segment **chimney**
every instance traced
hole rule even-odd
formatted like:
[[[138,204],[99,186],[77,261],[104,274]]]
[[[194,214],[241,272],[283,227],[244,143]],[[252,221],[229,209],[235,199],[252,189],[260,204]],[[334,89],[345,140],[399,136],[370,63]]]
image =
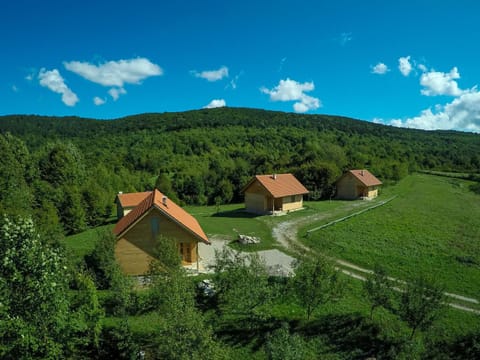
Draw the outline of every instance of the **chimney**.
[[[364,176],[364,170],[361,170],[360,174],[362,175],[360,176]]]
[[[167,196],[163,196],[162,198],[162,202],[164,206],[167,206],[167,202],[168,198]]]
[[[277,174],[274,173],[273,176],[272,176],[275,181],[277,178]]]

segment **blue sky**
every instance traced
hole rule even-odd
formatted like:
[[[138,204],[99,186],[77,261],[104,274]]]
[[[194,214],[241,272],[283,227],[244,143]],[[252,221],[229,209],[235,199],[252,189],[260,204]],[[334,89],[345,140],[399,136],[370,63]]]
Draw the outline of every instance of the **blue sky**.
[[[480,5],[475,1],[458,0],[348,1],[289,1],[285,0],[199,1],[63,1],[5,0],[0,13],[0,115],[14,114],[69,115],[106,119],[147,112],[174,112],[218,106],[246,107],[312,114],[333,114],[399,126],[428,129],[452,129],[480,132],[480,67],[478,62],[480,31],[478,24]]]

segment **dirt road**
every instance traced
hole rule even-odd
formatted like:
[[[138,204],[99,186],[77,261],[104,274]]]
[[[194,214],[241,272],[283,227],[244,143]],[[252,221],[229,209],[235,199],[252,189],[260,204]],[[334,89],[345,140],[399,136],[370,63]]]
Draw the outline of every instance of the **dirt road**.
[[[314,251],[299,241],[298,236],[298,232],[301,227],[332,217],[332,214],[320,213],[301,218],[293,219],[278,223],[272,228],[272,234],[275,240],[284,248],[289,252],[300,253],[314,253]],[[371,269],[366,269],[340,259],[331,259],[337,264],[337,268],[347,275],[358,280],[365,281],[367,275],[373,273]],[[477,305],[480,303],[479,300],[452,293],[444,293],[449,298]],[[480,314],[480,310],[475,309],[461,304],[448,302],[447,305],[461,310],[471,312],[476,314]],[[354,209],[359,206],[357,202],[352,202],[337,210],[338,213],[344,213]],[[404,281],[393,278],[389,278],[394,281],[404,285]],[[372,208],[378,206],[376,203]],[[358,212],[363,214],[363,211]]]

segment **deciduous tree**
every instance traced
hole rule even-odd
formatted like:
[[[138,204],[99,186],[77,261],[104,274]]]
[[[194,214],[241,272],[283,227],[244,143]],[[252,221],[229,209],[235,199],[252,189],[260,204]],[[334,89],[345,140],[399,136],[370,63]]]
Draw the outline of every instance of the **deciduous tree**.
[[[383,307],[387,309],[391,308],[391,303],[393,295],[392,291],[393,291],[391,284],[389,280],[386,272],[384,268],[377,264],[376,264],[374,268],[374,272],[368,276],[366,281],[364,284],[364,290],[366,295],[371,303],[370,314],[371,319],[374,311],[377,307]]]
[[[68,272],[60,252],[41,241],[34,227],[32,220],[28,218],[11,218],[4,216],[0,221],[0,287],[1,291],[0,310],[4,315],[0,320],[0,357],[5,358],[17,359],[44,358],[60,358],[68,335],[68,303],[66,295],[67,291]]]
[[[306,258],[299,262],[295,269],[295,274],[292,280],[292,285],[295,296],[300,305],[305,309],[308,321],[314,310],[321,305],[338,298],[342,292],[343,283],[339,277],[339,271],[334,268],[326,259],[318,257],[319,258]]]
[[[443,308],[443,302],[445,297],[443,288],[434,282],[422,276],[407,283],[405,291],[400,294],[400,305],[398,310],[398,314],[401,319],[407,323],[412,330],[410,337],[412,339],[417,330],[427,330],[440,315]]]

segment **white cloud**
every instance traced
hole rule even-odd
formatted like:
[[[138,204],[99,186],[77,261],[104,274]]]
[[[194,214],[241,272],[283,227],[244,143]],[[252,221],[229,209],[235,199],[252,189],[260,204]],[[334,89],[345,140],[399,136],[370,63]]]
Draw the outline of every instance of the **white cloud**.
[[[352,34],[351,32],[345,33],[346,32],[340,34],[340,36],[339,41],[342,46],[344,46],[353,39]]]
[[[11,89],[12,89],[13,92],[19,92],[19,90],[17,86],[16,85],[12,85]]]
[[[243,77],[244,72],[243,70],[241,71],[231,79],[229,83],[225,86],[225,90],[226,89],[230,88],[234,90],[237,88],[238,80],[239,80],[242,75]]]
[[[57,69],[52,70],[48,71],[43,67],[40,71],[38,76],[40,85],[49,89],[54,92],[62,95],[62,100],[66,106],[74,106],[79,100],[76,94],[66,85],[64,80]]]
[[[228,77],[228,68],[225,66],[223,66],[217,70],[211,70],[199,72],[195,71],[191,71],[192,74],[196,77],[202,78],[207,80],[211,82],[217,81],[223,79],[224,77]]]
[[[270,100],[275,101],[297,101],[293,106],[295,112],[304,112],[317,109],[321,106],[320,100],[305,94],[307,92],[314,90],[314,83],[312,82],[300,83],[294,80],[288,78],[285,80],[280,80],[277,86],[270,90],[264,87],[259,90],[266,94],[270,95]]]
[[[208,109],[221,107],[225,107],[226,105],[226,103],[224,99],[214,99],[207,105],[202,108],[204,108]]]
[[[105,104],[106,100],[101,98],[97,96],[93,99],[94,104],[98,106],[101,105]]]
[[[446,105],[437,105],[434,110],[430,109],[423,110],[418,116],[412,118],[408,118],[404,120],[398,119],[391,120],[389,124],[395,126],[431,130],[435,130],[440,129],[445,130],[452,129],[476,132],[480,132],[480,92],[476,88],[464,93]]]
[[[382,75],[389,71],[389,70],[388,66],[381,62],[379,62],[379,63],[372,67],[372,72],[373,74],[377,74]]]
[[[455,80],[461,78],[457,68],[455,66],[449,73],[437,72],[433,70],[429,72],[423,73],[420,79],[420,84],[425,88],[421,90],[421,94],[428,96],[443,95],[458,96],[465,92],[459,88],[457,83]]]
[[[111,88],[108,92],[108,94],[112,97],[114,101],[117,101],[120,95],[123,95],[127,93],[125,89],[121,87],[119,88]]]
[[[400,71],[404,76],[408,76],[412,70],[412,65],[410,62],[410,56],[406,56],[408,57],[401,57],[398,59],[399,65],[398,67]]]
[[[126,84],[138,84],[143,80],[149,77],[162,75],[163,71],[160,67],[149,60],[145,58],[136,58],[127,60],[111,61],[98,65],[94,65],[87,62],[73,61],[64,63],[65,68],[90,81],[105,86],[115,86],[121,88]]]
[[[423,71],[421,72],[426,72],[428,71],[427,67],[423,64],[418,64],[418,66],[417,66],[419,70]]]

